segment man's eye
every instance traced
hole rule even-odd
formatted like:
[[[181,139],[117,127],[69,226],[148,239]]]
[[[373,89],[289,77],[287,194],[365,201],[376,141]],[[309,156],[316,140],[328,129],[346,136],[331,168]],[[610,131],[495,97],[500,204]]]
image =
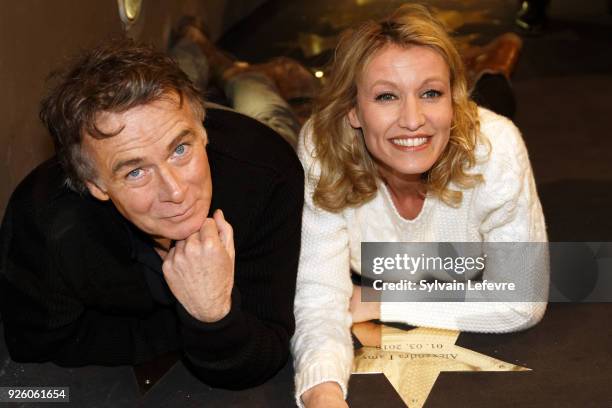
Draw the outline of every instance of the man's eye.
[[[187,146],[184,144],[179,144],[175,149],[175,154],[179,156],[181,156],[185,154],[187,150]]]
[[[425,92],[424,91],[423,97],[426,98],[436,98],[441,96],[442,94],[442,92],[435,90],[432,89]]]
[[[144,173],[142,169],[138,168],[139,169],[135,169],[129,172],[126,177],[129,180],[134,180],[140,178]]]
[[[375,100],[380,101],[390,101],[396,99],[396,97],[394,94],[390,93],[383,93],[376,96]]]

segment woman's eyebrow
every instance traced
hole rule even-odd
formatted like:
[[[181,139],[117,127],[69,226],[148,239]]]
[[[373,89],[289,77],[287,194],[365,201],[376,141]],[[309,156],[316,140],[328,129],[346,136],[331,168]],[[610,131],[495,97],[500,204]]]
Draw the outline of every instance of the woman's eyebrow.
[[[432,76],[425,78],[422,82],[422,84],[426,84],[430,82],[440,82],[446,84],[449,80],[450,79],[439,76]]]

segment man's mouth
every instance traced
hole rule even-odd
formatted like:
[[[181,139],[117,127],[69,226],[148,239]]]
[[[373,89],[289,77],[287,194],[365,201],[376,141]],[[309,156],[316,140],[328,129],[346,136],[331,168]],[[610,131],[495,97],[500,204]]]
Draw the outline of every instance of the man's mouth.
[[[196,205],[192,205],[181,211],[177,212],[173,215],[162,217],[171,221],[181,221],[189,217],[192,213],[195,206]]]

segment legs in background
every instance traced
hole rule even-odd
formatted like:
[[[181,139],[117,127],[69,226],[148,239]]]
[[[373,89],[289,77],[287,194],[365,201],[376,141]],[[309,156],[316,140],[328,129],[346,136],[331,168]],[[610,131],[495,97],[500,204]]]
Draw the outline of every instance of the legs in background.
[[[223,90],[230,105],[236,111],[255,118],[275,130],[295,148],[300,127],[310,114],[309,109],[305,109],[299,103],[314,97],[318,83],[312,74],[303,66],[295,60],[283,57],[275,58],[264,64],[251,64],[237,60],[219,50],[208,38],[200,20],[194,17],[186,17],[179,24],[171,37],[169,54],[175,58],[181,67],[202,90],[206,90],[211,83]],[[294,109],[295,106],[303,109]],[[295,102],[294,106],[289,102]]]
[[[229,106],[239,112],[257,119],[274,129],[295,148],[300,127],[310,115],[310,102],[315,95],[318,85],[317,79],[300,63],[290,58],[279,57],[262,64],[251,64],[238,60],[220,50],[210,41],[200,20],[196,17],[184,17],[173,32],[170,43],[170,54],[178,61],[180,66],[201,89],[206,90],[211,83],[223,92]],[[522,39],[514,33],[505,33],[484,46],[460,45],[473,98],[477,103],[512,119],[516,109],[516,105],[510,81],[510,77],[516,65],[522,46]],[[539,4],[547,5],[549,0],[539,0]]]
[[[480,105],[490,109],[511,119],[516,111],[516,103],[510,82],[510,78],[516,65],[522,46],[522,39],[514,33],[506,33],[499,36],[484,46],[476,46],[465,44],[461,47],[462,54],[473,99]]]
[[[277,88],[272,80],[264,74],[257,72],[244,72],[236,75],[227,80],[225,86],[225,93],[233,108],[239,112],[252,117],[266,124],[278,133],[296,149],[297,140],[301,125],[297,117],[285,99],[281,97]]]

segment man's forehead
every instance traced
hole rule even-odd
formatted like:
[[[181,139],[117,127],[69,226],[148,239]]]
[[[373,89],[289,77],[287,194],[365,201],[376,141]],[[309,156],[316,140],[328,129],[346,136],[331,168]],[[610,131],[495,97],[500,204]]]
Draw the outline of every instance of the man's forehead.
[[[96,155],[103,155],[106,159],[114,161],[133,151],[145,149],[158,145],[165,147],[173,142],[179,136],[186,137],[190,134],[203,136],[206,140],[206,133],[201,122],[194,116],[188,102],[179,107],[178,100],[170,100],[166,99],[154,101],[145,105],[136,106],[124,112],[101,112],[96,121],[96,129],[100,131],[102,137],[97,137],[86,132],[83,142],[87,149],[94,150]]]
[[[166,98],[155,100],[145,104],[140,104],[120,112],[106,111],[102,111],[96,114],[95,119],[95,128],[104,134],[113,135],[120,133],[122,129],[128,125],[139,126],[154,126],[155,119],[161,114],[170,117],[176,115],[176,117],[184,115],[189,108],[184,102],[182,106],[177,98]]]

